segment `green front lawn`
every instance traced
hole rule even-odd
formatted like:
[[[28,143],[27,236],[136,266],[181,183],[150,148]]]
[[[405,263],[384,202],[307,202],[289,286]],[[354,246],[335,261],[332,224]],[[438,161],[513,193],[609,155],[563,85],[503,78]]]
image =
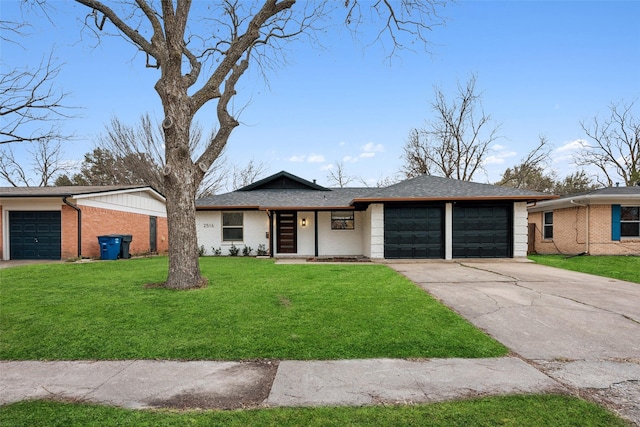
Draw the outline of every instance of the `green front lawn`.
[[[166,279],[167,258],[156,258],[65,264],[35,265],[0,270],[0,360],[90,360],[141,359],[219,360],[276,359],[305,360],[309,359],[487,357],[505,355],[507,349],[440,304],[401,275],[382,265],[276,265],[270,260],[213,257],[201,259],[202,273],[210,279],[208,288],[189,291],[174,291],[145,285]]]
[[[531,427],[548,426],[560,427],[569,426],[593,427],[600,426],[614,427],[627,425],[624,421],[597,405],[568,396],[549,395],[535,396],[504,396],[428,405],[349,408],[289,408],[231,411],[172,412],[164,411],[138,411],[91,405],[48,402],[22,402],[0,408],[0,425],[7,427],[20,426],[58,426],[63,427],[96,425],[105,426],[319,426],[438,426],[446,427],[505,426]]]
[[[578,256],[570,258],[564,255],[530,255],[529,258],[537,263],[559,268],[623,280],[638,283],[640,283],[640,256]]]

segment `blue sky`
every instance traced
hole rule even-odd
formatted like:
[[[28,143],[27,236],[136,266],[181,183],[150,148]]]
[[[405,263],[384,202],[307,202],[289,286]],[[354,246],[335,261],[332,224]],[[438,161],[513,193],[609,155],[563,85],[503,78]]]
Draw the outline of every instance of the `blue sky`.
[[[537,144],[539,135],[543,134],[555,148],[552,166],[561,178],[575,169],[570,157],[583,133],[578,122],[606,114],[610,103],[640,99],[640,1],[566,1],[461,1],[443,10],[449,22],[431,32],[430,53],[405,51],[388,63],[379,47],[365,49],[366,41],[354,43],[347,32],[336,30],[323,39],[324,51],[299,43],[287,56],[289,64],[268,74],[268,83],[250,76],[241,82],[239,90],[248,105],[239,100],[241,126],[231,135],[226,154],[228,163],[241,165],[252,159],[266,163],[270,174],[283,170],[326,185],[329,166],[343,161],[347,175],[356,176],[371,185],[382,178],[396,174],[402,167],[402,148],[411,129],[421,127],[433,116],[429,106],[435,84],[451,97],[455,95],[458,82],[464,84],[472,73],[477,75],[477,88],[483,92],[483,108],[501,126],[499,139],[493,146],[484,172],[473,177],[476,182],[495,182],[507,167],[514,165]],[[77,117],[64,122],[65,129],[77,138],[64,144],[66,159],[80,161],[113,115],[130,124],[136,124],[141,113],[162,119],[160,102],[153,88],[158,71],[144,67],[145,58],[119,39],[107,38],[98,46],[79,31],[86,9],[66,1],[53,3],[57,10],[49,14],[54,26],[41,15],[26,14],[32,27],[19,46],[2,42],[2,67],[36,66],[50,51],[65,65],[56,84],[70,94],[66,104],[74,106]],[[11,0],[0,3],[2,20],[20,20],[20,2]],[[199,114],[198,121],[207,129],[213,113],[209,107]],[[26,147],[14,144],[14,151],[22,153]]]

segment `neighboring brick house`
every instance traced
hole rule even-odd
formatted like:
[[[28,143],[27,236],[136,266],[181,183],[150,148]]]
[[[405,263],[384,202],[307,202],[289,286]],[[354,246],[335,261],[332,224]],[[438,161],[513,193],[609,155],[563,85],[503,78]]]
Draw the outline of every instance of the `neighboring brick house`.
[[[78,257],[100,258],[100,248],[97,236],[115,234],[132,235],[129,254],[160,253],[168,251],[168,234],[165,198],[151,187],[145,186],[71,186],[67,187],[0,187],[0,259],[66,259]]]
[[[555,200],[541,201],[528,207],[529,217],[529,251],[541,254],[579,254],[584,253],[594,255],[640,255],[640,186],[632,187],[611,187],[597,190],[582,194],[564,197]]]

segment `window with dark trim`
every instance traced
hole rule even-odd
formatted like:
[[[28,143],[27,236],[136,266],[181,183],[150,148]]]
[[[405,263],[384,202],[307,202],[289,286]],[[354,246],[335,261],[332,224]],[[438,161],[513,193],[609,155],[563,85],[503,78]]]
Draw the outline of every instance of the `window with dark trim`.
[[[222,212],[222,233],[223,241],[243,241],[243,212]]]
[[[550,211],[548,212],[544,212],[543,215],[543,239],[553,239],[553,213],[554,212]]]
[[[354,211],[331,211],[331,230],[354,230]]]
[[[640,206],[620,206],[620,237],[640,237]]]

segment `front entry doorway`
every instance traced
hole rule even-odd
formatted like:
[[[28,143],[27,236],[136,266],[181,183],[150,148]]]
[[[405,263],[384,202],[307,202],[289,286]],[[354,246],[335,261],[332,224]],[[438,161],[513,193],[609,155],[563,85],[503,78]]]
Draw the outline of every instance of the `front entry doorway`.
[[[277,230],[277,253],[288,254],[297,254],[297,212],[293,211],[284,211],[282,212],[277,212],[277,222],[276,226]]]

